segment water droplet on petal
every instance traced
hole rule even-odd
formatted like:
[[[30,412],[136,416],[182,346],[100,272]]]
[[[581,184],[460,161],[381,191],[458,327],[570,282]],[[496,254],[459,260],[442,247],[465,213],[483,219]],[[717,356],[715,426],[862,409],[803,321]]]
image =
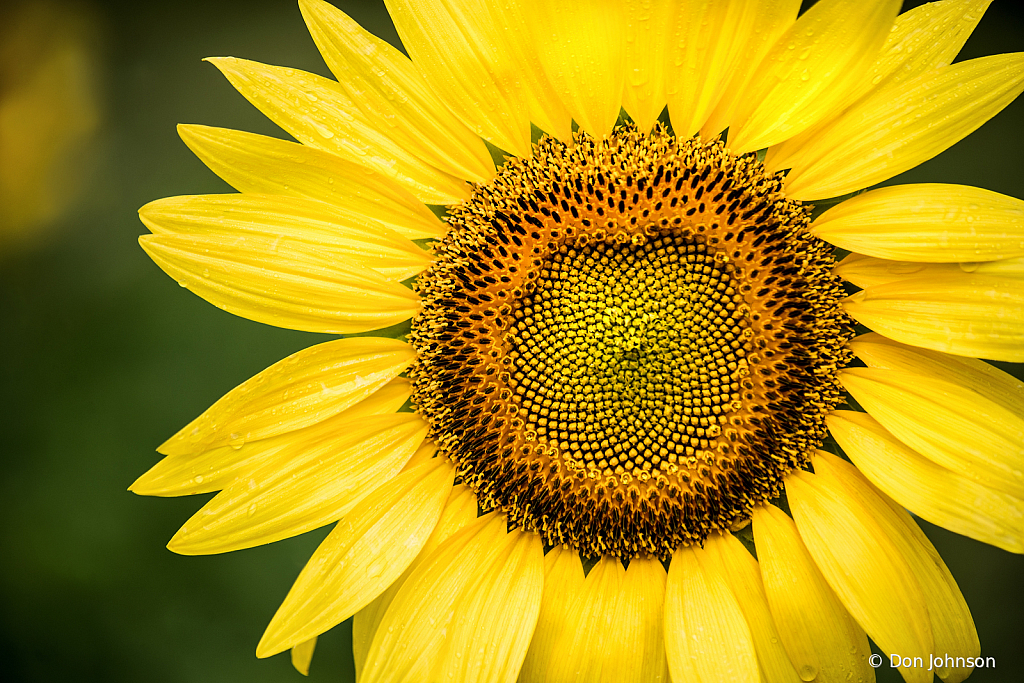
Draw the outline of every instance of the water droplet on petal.
[[[806,663],[805,665],[801,666],[798,673],[801,680],[808,682],[814,680],[818,672],[817,668]]]
[[[322,125],[317,123],[312,123],[313,127],[320,136],[326,139],[330,139],[334,137],[334,132]]]

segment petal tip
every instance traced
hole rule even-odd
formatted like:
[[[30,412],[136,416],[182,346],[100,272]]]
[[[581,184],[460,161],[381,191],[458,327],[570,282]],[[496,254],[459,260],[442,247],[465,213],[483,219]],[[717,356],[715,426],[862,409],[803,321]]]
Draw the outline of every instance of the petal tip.
[[[194,556],[208,554],[212,554],[196,548],[196,540],[187,526],[182,526],[174,535],[166,545],[167,549],[176,554],[186,556]]]
[[[276,637],[272,638],[268,637],[270,634],[270,626],[264,634],[257,646],[255,656],[260,659],[268,658],[280,653],[289,648],[281,646],[280,639]]]

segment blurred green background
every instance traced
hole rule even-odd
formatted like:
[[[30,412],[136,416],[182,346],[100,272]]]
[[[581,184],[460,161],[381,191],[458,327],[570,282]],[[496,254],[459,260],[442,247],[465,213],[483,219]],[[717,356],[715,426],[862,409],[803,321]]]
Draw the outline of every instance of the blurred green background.
[[[259,662],[253,652],[262,631],[325,530],[261,548],[211,557],[178,557],[163,545],[207,497],[168,499],[138,498],[125,488],[159,458],[153,449],[227,390],[285,356],[319,340],[318,336],[273,328],[230,316],[181,289],[145,257],[135,238],[145,231],[135,213],[142,204],[164,196],[231,191],[186,150],[174,131],[178,122],[201,123],[283,135],[235,93],[203,56],[232,55],[329,74],[305,30],[298,8],[292,1],[62,2],[27,2],[52,20],[57,38],[27,41],[31,51],[20,55],[9,32],[0,55],[9,62],[0,73],[0,96],[18,86],[19,75],[46,45],[75,42],[83,84],[95,86],[83,98],[91,112],[65,160],[54,210],[0,245],[0,455],[0,680],[141,682],[299,681],[285,654]],[[998,668],[973,674],[977,683],[1024,680],[1021,615],[1024,610],[1024,559],[924,524],[971,604],[985,654],[996,658]],[[902,182],[959,182],[1024,197],[1024,102],[1016,102],[964,142],[898,180]],[[1024,16],[1013,0],[996,1],[960,58],[1024,50]],[[310,679],[351,681],[350,628],[346,623],[320,638]],[[381,2],[338,2],[366,28],[394,43],[398,40]],[[11,26],[18,5],[7,0],[0,5],[0,29]],[[879,672],[879,681],[900,680],[886,665]]]

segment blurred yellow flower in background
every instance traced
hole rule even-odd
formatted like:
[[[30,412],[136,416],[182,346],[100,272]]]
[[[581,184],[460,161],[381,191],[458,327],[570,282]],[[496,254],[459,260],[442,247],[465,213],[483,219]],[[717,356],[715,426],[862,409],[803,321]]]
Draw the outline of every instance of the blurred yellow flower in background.
[[[27,241],[61,214],[81,187],[86,166],[82,157],[85,144],[96,131],[100,121],[95,53],[97,32],[92,13],[85,6],[55,1],[12,3],[0,11],[0,256]]]

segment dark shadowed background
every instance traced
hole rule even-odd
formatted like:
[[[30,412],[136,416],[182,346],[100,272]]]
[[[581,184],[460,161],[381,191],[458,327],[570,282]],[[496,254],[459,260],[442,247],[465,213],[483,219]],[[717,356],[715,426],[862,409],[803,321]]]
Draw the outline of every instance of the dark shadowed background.
[[[35,163],[9,146],[0,156],[18,188],[4,199],[0,231],[0,679],[5,681],[204,682],[301,680],[284,655],[258,662],[253,653],[262,631],[326,529],[264,547],[212,557],[179,557],[163,545],[208,496],[171,499],[137,498],[125,489],[158,459],[155,447],[231,388],[278,360],[323,338],[261,325],[228,315],[180,288],[145,256],[135,239],[146,231],[135,214],[139,206],[159,197],[231,191],[177,139],[175,123],[203,123],[283,136],[201,58],[231,55],[328,74],[293,1],[11,2],[0,3],[0,98],[27,83],[23,74],[56,49],[52,82],[71,72],[73,85],[37,97],[40,131],[46,116],[59,111],[64,133],[42,135],[37,146],[51,145],[54,162],[36,174],[47,179],[44,211],[28,211]],[[1024,559],[921,523],[947,562],[972,608],[985,654],[996,658],[997,669],[974,673],[976,683],[1024,680],[1020,622],[1024,606]],[[1024,197],[1024,99],[941,156],[897,179],[901,182],[956,182]],[[1016,0],[996,0],[960,58],[1024,50],[1024,18]],[[350,627],[346,623],[321,637],[312,666],[311,680],[351,681]],[[396,43],[398,38],[380,1],[337,3],[372,32]],[[900,679],[884,664],[879,681]],[[36,17],[19,26],[28,5]]]

